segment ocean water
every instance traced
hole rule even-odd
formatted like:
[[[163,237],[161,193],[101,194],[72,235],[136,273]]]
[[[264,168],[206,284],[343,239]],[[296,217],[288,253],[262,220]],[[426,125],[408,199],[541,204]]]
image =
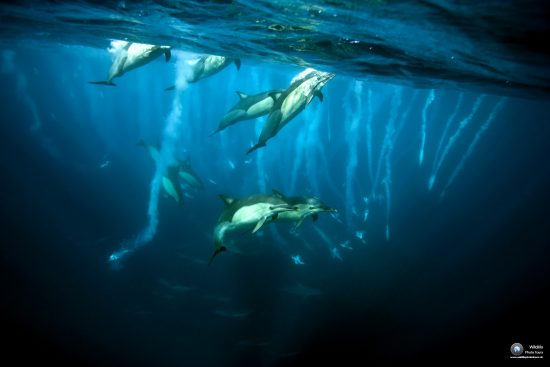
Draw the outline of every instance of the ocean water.
[[[319,361],[340,365],[407,362],[486,361],[498,364],[510,358],[512,343],[543,345],[547,337],[550,176],[550,74],[548,10],[542,1],[421,2],[357,1],[205,1],[78,2],[18,2],[0,5],[1,206],[1,290],[2,354],[23,363],[33,360],[73,366],[303,366]],[[255,233],[244,229],[227,239],[228,249],[208,264],[214,250],[214,229],[225,206],[219,195],[241,198],[275,189],[288,196],[317,197],[337,211],[306,219],[298,229],[277,219]],[[289,87],[293,78],[309,67],[335,74],[315,99],[261,148],[248,154],[268,120],[267,115],[237,123],[210,137],[225,113],[239,100],[236,90],[250,95]],[[88,84],[106,78],[115,56],[113,39],[171,46],[170,61],[162,56],[113,80],[116,86]],[[175,159],[188,159],[203,185],[198,189],[185,187],[181,206],[161,188],[166,167]],[[240,68],[233,63],[199,82],[187,83],[193,72],[189,62],[204,54],[240,58]],[[139,141],[160,145],[160,159],[154,162]]]

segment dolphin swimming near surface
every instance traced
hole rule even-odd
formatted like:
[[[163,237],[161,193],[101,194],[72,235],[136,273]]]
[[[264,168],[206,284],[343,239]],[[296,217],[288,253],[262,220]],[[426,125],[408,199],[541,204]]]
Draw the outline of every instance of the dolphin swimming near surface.
[[[220,122],[216,130],[209,135],[211,136],[238,122],[250,119],[254,119],[261,116],[268,114],[276,101],[285,90],[272,90],[270,91],[264,92],[254,95],[248,95],[238,91],[236,92],[239,97],[239,101],[226,113]]]
[[[186,81],[189,83],[195,83],[201,80],[211,76],[219,72],[225,68],[232,63],[235,63],[237,70],[239,70],[241,65],[241,60],[237,58],[229,58],[224,56],[210,55],[204,55],[198,59],[187,61],[192,70],[191,77]],[[165,88],[166,91],[173,90],[175,89],[175,85]]]
[[[277,218],[277,222],[294,222],[295,224],[294,229],[297,229],[303,222],[306,218],[311,217],[315,222],[318,218],[318,213],[323,212],[337,212],[337,210],[326,205],[317,197],[311,197],[299,196],[287,197],[280,192],[273,189],[272,191],[275,196],[280,198],[293,207],[297,208],[297,210],[280,213]]]
[[[224,202],[225,206],[214,230],[214,252],[210,260],[210,264],[218,253],[226,250],[224,243],[224,238],[226,233],[241,230],[252,230],[252,233],[257,232],[262,226],[275,220],[280,213],[297,209],[288,204],[280,198],[272,195],[260,194],[255,194],[242,199],[231,198],[223,195],[219,195]]]
[[[273,137],[290,121],[306,108],[316,95],[323,102],[323,95],[320,90],[335,76],[335,74],[319,71],[312,69],[307,69],[294,78],[290,86],[277,100],[272,108],[267,121],[263,128],[257,143],[246,152],[248,154],[257,149],[265,146],[267,141]]]
[[[124,41],[122,47],[118,50],[115,58],[111,66],[107,79],[103,81],[93,81],[88,83],[93,84],[100,84],[104,85],[115,86],[112,80],[123,75],[127,72],[147,64],[164,54],[167,63],[171,57],[171,47],[137,43]]]

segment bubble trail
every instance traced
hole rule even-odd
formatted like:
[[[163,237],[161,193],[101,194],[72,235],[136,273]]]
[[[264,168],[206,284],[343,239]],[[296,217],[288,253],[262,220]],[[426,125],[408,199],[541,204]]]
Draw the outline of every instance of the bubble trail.
[[[315,196],[320,194],[318,172],[318,152],[315,147],[320,144],[320,140],[319,127],[322,115],[319,111],[319,108],[315,108],[312,112],[312,118],[307,119],[309,126],[304,147],[304,148],[308,153],[308,157],[306,160],[306,170],[309,182]]]
[[[436,151],[435,157],[433,162],[432,173],[430,176],[428,184],[428,189],[431,190],[435,182],[437,173],[441,164],[442,160],[439,160],[442,147],[443,147],[443,143],[447,135],[448,131],[458,112],[462,103],[463,99],[463,94],[461,93],[457,101],[455,109],[448,119]]]
[[[382,165],[387,154],[388,150],[392,149],[393,141],[394,130],[395,122],[397,118],[397,112],[401,109],[402,101],[401,95],[402,93],[402,89],[398,88],[396,93],[393,95],[392,108],[390,112],[390,117],[385,129],[385,133],[380,152],[376,168],[376,173],[374,177],[371,198],[376,198],[376,190],[380,183],[380,177],[382,169]]]
[[[472,109],[471,113],[460,122],[458,127],[455,133],[449,139],[439,159],[438,164],[435,171],[429,180],[429,186],[435,184],[435,179],[440,168],[447,155],[454,144],[459,137],[464,128],[468,125],[471,120],[478,110],[481,104],[485,97],[486,96],[479,96],[476,100]],[[433,175],[433,180],[431,179]]]
[[[352,228],[352,220],[353,214],[352,209],[355,205],[354,201],[354,192],[352,183],[354,179],[354,174],[358,163],[357,152],[358,137],[359,135],[357,131],[362,113],[361,97],[363,89],[363,82],[356,80],[349,92],[350,95],[353,91],[355,98],[355,110],[353,110],[349,102],[344,107],[346,111],[347,120],[346,127],[347,134],[346,139],[349,145],[349,155],[348,164],[346,168],[346,221],[349,228]]]
[[[398,130],[396,130],[395,125],[398,115],[398,111],[401,110],[402,100],[402,88],[397,88],[392,101],[392,109],[390,115],[389,121],[386,127],[385,140],[386,152],[384,157],[385,169],[385,176],[383,180],[385,193],[386,213],[386,241],[389,241],[389,237],[390,233],[389,228],[389,222],[391,203],[391,157],[394,147],[395,141],[399,132],[403,127],[406,114],[407,116],[412,104],[410,104],[408,110],[401,115],[401,119]]]
[[[176,91],[172,103],[172,109],[166,120],[159,157],[157,161],[155,174],[150,185],[150,193],[147,213],[148,221],[147,225],[134,238],[121,242],[119,250],[112,253],[109,257],[109,261],[114,267],[119,267],[122,259],[136,250],[150,242],[154,237],[156,233],[159,221],[158,204],[161,182],[167,167],[175,161],[175,148],[180,138],[181,128],[183,122],[181,117],[182,111],[181,94],[187,87],[187,81],[190,77],[191,71],[190,67],[181,55],[177,52],[173,54],[176,56]]]
[[[489,117],[485,123],[480,127],[469,146],[466,152],[462,157],[459,163],[452,173],[441,194],[441,198],[445,195],[446,191],[451,184],[462,169],[466,161],[473,151],[478,142],[481,137],[490,126],[496,116],[501,110],[508,99],[505,96],[496,103]]]
[[[302,165],[304,154],[305,147],[298,142],[305,140],[305,133],[306,133],[305,129],[301,129],[297,136],[296,143],[294,144],[295,148],[295,157],[293,166],[291,172],[290,188],[290,192],[295,192],[295,188],[298,174]]]
[[[422,114],[421,140],[421,143],[419,155],[419,165],[422,165],[424,156],[424,151],[426,136],[427,114],[427,110],[430,105],[431,105],[435,98],[435,93],[433,89],[431,89],[429,94],[427,98],[426,103],[423,109]]]
[[[372,91],[370,88],[367,92],[367,111],[368,109],[366,126],[367,154],[367,160],[369,176],[372,188],[374,187],[373,164],[372,159],[373,161],[372,148],[372,121],[373,117],[372,96]]]

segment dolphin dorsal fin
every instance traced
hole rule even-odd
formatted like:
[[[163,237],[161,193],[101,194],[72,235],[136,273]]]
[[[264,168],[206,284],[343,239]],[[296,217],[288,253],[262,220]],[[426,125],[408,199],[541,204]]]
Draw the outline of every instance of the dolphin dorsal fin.
[[[227,206],[231,205],[235,200],[234,198],[229,197],[222,194],[219,194],[220,199],[223,200],[224,204]]]
[[[234,62],[237,69],[238,70],[240,70],[241,65],[241,61],[240,59],[236,59],[232,61]]]
[[[236,91],[237,94],[241,100],[248,98],[248,95],[242,92],[238,91]]]
[[[268,93],[268,96],[272,98],[275,103],[283,92],[277,91],[273,91]]]
[[[279,191],[275,189],[272,189],[272,193],[276,196],[282,199],[286,198],[284,197],[286,196]]]

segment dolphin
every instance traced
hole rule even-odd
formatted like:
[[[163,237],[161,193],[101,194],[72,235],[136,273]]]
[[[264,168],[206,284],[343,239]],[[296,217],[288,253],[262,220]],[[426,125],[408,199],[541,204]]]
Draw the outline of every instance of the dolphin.
[[[184,197],[178,178],[180,169],[178,164],[173,164],[166,167],[166,172],[162,175],[161,179],[161,183],[165,193],[174,199],[179,206],[183,205],[183,197]],[[160,157],[159,148],[153,145],[145,143],[142,139],[137,144],[137,145],[145,147],[153,161],[158,164]]]
[[[209,263],[211,263],[217,254],[227,249],[224,243],[224,237],[226,233],[243,230],[247,231],[251,229],[253,234],[258,231],[262,226],[275,220],[280,213],[296,209],[278,197],[272,195],[260,194],[252,195],[242,199],[231,198],[220,194],[219,197],[224,201],[225,207],[214,230],[214,251]]]
[[[100,84],[104,85],[115,86],[112,80],[123,75],[127,72],[145,65],[164,54],[167,63],[171,57],[171,50],[170,46],[162,46],[129,42],[126,42],[118,52],[111,66],[107,79],[103,81],[93,81],[88,83],[93,84]]]
[[[226,113],[220,122],[216,130],[209,135],[211,136],[238,122],[245,120],[252,119],[268,114],[276,101],[285,90],[272,90],[269,91],[250,96],[239,91],[236,92],[239,97],[239,101]]]
[[[290,205],[297,208],[297,210],[280,213],[277,219],[278,222],[291,222],[295,223],[294,229],[297,229],[303,222],[306,218],[311,217],[315,222],[318,218],[318,213],[323,212],[337,212],[337,210],[326,205],[317,197],[312,197],[298,196],[288,197],[274,189],[272,191],[275,196],[280,198]]]
[[[336,74],[319,71],[312,69],[308,69],[294,78],[290,86],[277,100],[271,110],[266,123],[263,128],[259,138],[258,143],[247,151],[248,154],[257,149],[265,146],[267,141],[273,137],[290,121],[306,108],[316,95],[322,103],[323,97],[321,90]]]
[[[185,185],[194,189],[204,189],[204,184],[198,175],[197,175],[192,166],[189,157],[184,160],[178,160],[178,166],[179,170],[178,173],[179,177],[185,182]]]
[[[188,62],[192,69],[191,77],[186,81],[189,83],[195,83],[199,81],[215,74],[219,72],[225,68],[232,63],[235,63],[237,70],[239,70],[241,65],[241,60],[237,58],[229,58],[224,56],[210,55],[204,55],[198,59],[192,60]],[[172,85],[172,86],[165,88],[165,91],[174,90],[176,85]]]

